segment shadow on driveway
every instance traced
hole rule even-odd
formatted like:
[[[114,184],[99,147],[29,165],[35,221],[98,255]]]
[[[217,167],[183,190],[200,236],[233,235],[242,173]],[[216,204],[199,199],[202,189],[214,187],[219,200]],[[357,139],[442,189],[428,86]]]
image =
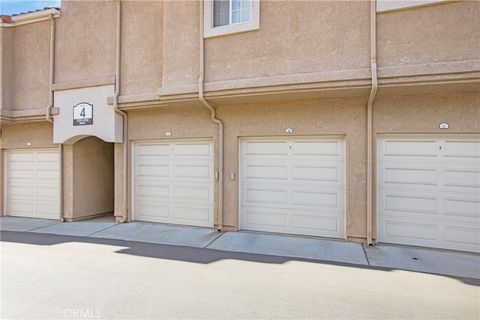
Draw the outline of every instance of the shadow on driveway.
[[[118,253],[146,257],[181,261],[194,263],[207,264],[223,260],[238,260],[252,262],[275,264],[280,264],[292,261],[299,261],[349,267],[382,271],[387,272],[404,269],[371,266],[310,259],[275,256],[271,255],[246,253],[223,251],[214,249],[179,246],[118,240],[99,238],[70,236],[46,234],[6,231],[0,232],[0,241],[25,244],[47,246],[73,242],[106,245],[122,247],[127,247],[116,252]],[[424,272],[420,272],[455,279],[469,285],[480,286],[480,279],[453,276]],[[405,270],[411,272],[419,272],[417,271]]]

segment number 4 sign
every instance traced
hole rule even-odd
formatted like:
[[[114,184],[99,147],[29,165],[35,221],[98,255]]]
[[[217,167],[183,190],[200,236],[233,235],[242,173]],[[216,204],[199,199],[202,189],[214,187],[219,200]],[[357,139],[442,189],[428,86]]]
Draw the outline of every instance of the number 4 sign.
[[[85,102],[83,102],[78,104],[73,107],[73,124],[74,126],[83,125],[92,125],[93,123],[93,105]]]

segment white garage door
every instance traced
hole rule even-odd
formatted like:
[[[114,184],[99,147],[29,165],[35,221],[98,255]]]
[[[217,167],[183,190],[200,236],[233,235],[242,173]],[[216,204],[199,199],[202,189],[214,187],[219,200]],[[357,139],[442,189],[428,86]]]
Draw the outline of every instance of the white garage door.
[[[142,142],[134,144],[134,184],[133,188],[134,210],[134,220],[213,227],[213,195],[214,191],[213,184],[213,147],[211,141],[169,141]]]
[[[377,203],[378,221],[378,241],[384,242],[480,252],[480,138],[471,136],[461,137],[452,136],[438,137],[420,136],[402,137],[382,137],[378,144],[378,199]]]
[[[341,238],[344,234],[344,141],[339,138],[294,138],[290,139],[250,139],[241,141],[240,150],[240,223],[242,229]]]
[[[57,149],[38,149],[34,150],[6,150],[5,177],[6,177],[5,204],[5,211],[7,215],[16,216],[55,219],[59,219],[60,215],[60,157]]]

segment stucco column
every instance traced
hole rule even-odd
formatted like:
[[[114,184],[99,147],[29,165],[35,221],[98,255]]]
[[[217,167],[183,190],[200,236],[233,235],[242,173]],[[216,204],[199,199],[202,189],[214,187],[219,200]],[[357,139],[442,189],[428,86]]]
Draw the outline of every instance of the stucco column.
[[[114,215],[119,223],[126,217],[127,211],[125,207],[125,203],[124,199],[128,196],[127,194],[127,190],[124,190],[124,161],[124,148],[123,144],[117,143],[114,146]]]
[[[63,161],[62,165],[63,167],[63,218],[68,220],[73,218],[73,165],[73,145],[64,145],[63,152]]]

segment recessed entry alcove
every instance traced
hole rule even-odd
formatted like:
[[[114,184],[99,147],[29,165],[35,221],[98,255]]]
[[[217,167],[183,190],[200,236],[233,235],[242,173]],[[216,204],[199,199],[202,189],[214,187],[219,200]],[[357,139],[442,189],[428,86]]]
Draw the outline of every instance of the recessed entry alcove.
[[[103,215],[111,215],[113,219],[114,203],[114,144],[106,142],[93,136],[75,138],[75,142],[70,144],[64,144],[63,151],[63,178],[64,206],[63,216],[66,221],[78,220]]]

